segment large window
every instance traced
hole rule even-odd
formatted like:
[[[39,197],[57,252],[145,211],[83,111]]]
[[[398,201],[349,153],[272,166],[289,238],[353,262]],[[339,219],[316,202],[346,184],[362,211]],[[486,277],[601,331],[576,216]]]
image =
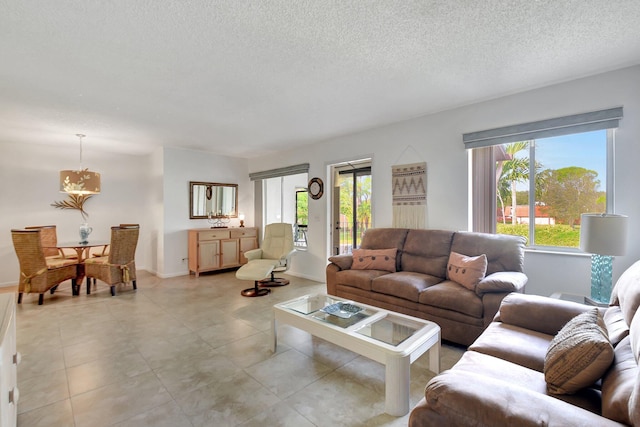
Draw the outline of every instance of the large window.
[[[486,139],[479,147],[472,148],[473,230],[520,235],[526,237],[528,247],[553,248],[579,248],[580,214],[613,212],[613,148],[614,130],[621,115],[621,109],[612,109],[602,118],[602,112],[588,113],[593,116],[580,115],[489,131],[500,136]],[[566,123],[573,120],[572,126],[557,126],[557,122]],[[526,129],[526,132],[514,132],[514,128]],[[517,138],[524,135],[530,137],[526,139]],[[584,120],[595,116],[597,120]],[[612,122],[611,115],[616,117]]]
[[[289,175],[280,177],[265,179],[263,181],[263,199],[265,224],[277,222],[283,222],[293,224],[297,222],[298,213],[296,207],[297,190],[301,187],[306,187],[308,173],[303,174]]]

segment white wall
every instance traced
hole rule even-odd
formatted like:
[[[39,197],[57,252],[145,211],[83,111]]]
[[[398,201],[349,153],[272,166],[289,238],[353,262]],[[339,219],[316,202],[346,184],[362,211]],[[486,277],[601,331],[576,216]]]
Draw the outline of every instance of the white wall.
[[[11,239],[10,229],[34,225],[57,225],[58,241],[79,241],[78,227],[83,220],[78,210],[62,210],[49,206],[55,201],[65,200],[66,195],[59,192],[59,170],[78,167],[78,149],[53,147],[46,145],[27,145],[2,141],[0,145],[0,179],[3,184],[0,188],[0,286],[15,285],[18,281],[19,267]],[[86,202],[85,207],[89,215],[86,221],[94,228],[89,240],[110,240],[110,226],[122,223],[141,223],[141,232],[136,255],[137,267],[143,269],[149,268],[154,243],[151,238],[157,230],[148,218],[151,197],[149,191],[150,178],[149,174],[150,160],[148,156],[121,155],[95,151],[86,145],[83,154],[83,166],[101,173],[101,194],[96,195]]]
[[[170,149],[159,149],[149,155],[124,155],[90,150],[85,147],[83,154],[83,165],[101,173],[101,194],[93,196],[85,205],[89,215],[87,221],[94,228],[89,240],[110,240],[110,226],[122,223],[140,223],[141,229],[136,256],[137,268],[147,270],[161,277],[168,277],[188,274],[187,263],[181,260],[187,256],[187,228],[210,227],[206,220],[189,220],[189,181],[202,181],[238,183],[239,210],[245,213],[247,226],[253,226],[254,198],[253,184],[248,180],[248,160],[188,150]],[[10,229],[34,225],[56,224],[59,241],[74,241],[79,238],[78,228],[83,219],[78,211],[56,209],[49,204],[65,199],[66,195],[59,192],[58,183],[59,170],[77,167],[78,150],[47,146],[0,143],[0,177],[5,184],[0,187],[0,267],[0,286],[13,286],[18,282],[19,267],[11,239]],[[239,220],[232,220],[231,226],[238,226]]]
[[[150,254],[150,260],[147,270],[155,274],[160,275],[164,270],[164,234],[163,230],[164,218],[164,195],[163,191],[164,158],[164,149],[160,148],[154,151],[150,156],[149,181],[150,179],[149,192],[149,202],[148,213],[153,226],[152,234],[150,240],[151,245]]]
[[[624,116],[616,135],[616,170],[615,176],[616,212],[630,215],[630,237],[640,234],[640,201],[636,188],[640,180],[640,168],[636,166],[640,153],[640,66],[629,68],[534,90],[414,119],[388,126],[338,138],[306,147],[256,159],[250,159],[249,166],[251,172],[286,166],[306,162],[310,163],[309,178],[319,176],[329,185],[327,165],[342,161],[372,156],[373,218],[375,227],[391,226],[391,165],[420,161],[427,161],[428,227],[466,231],[468,222],[468,183],[467,154],[462,143],[463,133],[624,105]],[[584,255],[552,254],[528,251],[525,258],[525,270],[529,277],[527,292],[545,295],[560,291],[585,294],[589,292],[589,257]],[[316,201],[310,200],[309,248],[306,252],[296,255],[290,273],[324,282],[329,246],[327,236],[331,228],[328,223],[328,206],[331,190],[325,188],[325,196]],[[614,260],[614,280],[640,256],[640,240],[630,238],[628,254]]]
[[[616,212],[630,215],[630,236],[640,235],[640,201],[636,187],[640,180],[640,87],[640,65],[422,117],[255,159],[246,160],[196,151],[165,148],[145,157],[98,152],[85,146],[84,165],[102,173],[102,193],[87,201],[88,221],[94,229],[91,239],[108,240],[110,225],[135,222],[141,224],[141,235],[136,256],[138,267],[165,277],[187,274],[187,228],[209,227],[207,220],[189,220],[189,180],[239,183],[239,210],[245,213],[247,226],[254,226],[254,188],[247,173],[309,162],[309,177],[321,177],[325,183],[325,195],[319,200],[309,199],[308,250],[296,254],[290,273],[324,282],[329,246],[328,202],[331,196],[327,165],[349,160],[371,157],[374,194],[372,206],[374,227],[391,226],[391,165],[423,160],[427,162],[428,227],[458,230],[468,229],[468,187],[467,156],[462,143],[462,133],[623,105],[625,113],[616,137]],[[16,285],[19,272],[9,230],[30,225],[57,224],[59,240],[75,240],[82,218],[78,212],[55,209],[50,204],[64,198],[58,191],[58,170],[76,167],[78,152],[74,149],[0,142],[0,266],[0,285]],[[526,292],[547,295],[555,291],[589,293],[589,257],[584,255],[566,255],[526,252],[525,268],[530,280]],[[629,254],[614,260],[614,278],[640,257],[640,240],[629,238]]]
[[[222,156],[204,152],[171,148],[165,148],[163,158],[163,189],[162,193],[163,201],[163,247],[158,249],[162,252],[163,263],[157,274],[161,277],[170,277],[188,274],[188,263],[182,260],[188,257],[188,244],[187,229],[194,228],[207,228],[211,225],[204,219],[189,219],[189,181],[195,181],[216,182],[238,184],[238,210],[245,213],[245,226],[254,226],[253,214],[254,210],[254,185],[249,181],[248,168],[248,163],[246,159]],[[239,223],[239,219],[232,219],[229,225],[237,227]]]

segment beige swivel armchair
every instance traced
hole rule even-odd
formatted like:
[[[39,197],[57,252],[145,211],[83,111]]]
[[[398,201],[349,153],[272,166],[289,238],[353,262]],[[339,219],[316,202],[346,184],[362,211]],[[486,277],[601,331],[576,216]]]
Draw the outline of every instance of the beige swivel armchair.
[[[274,273],[287,271],[290,268],[292,255],[295,254],[293,232],[293,228],[292,224],[284,223],[273,223],[265,226],[265,234],[260,248],[248,251],[244,254],[250,264],[254,260],[273,260],[276,265],[271,272],[270,277],[264,279],[259,281],[260,286],[283,286],[289,284],[289,280],[282,278],[275,278]]]

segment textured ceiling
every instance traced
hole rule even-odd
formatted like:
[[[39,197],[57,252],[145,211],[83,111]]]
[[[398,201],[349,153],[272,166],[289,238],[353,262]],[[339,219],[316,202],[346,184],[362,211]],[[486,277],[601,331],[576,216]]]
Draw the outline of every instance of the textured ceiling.
[[[0,142],[78,145],[74,133],[86,133],[85,146],[121,152],[144,153],[159,145],[205,150],[227,155],[252,157],[532,88],[640,63],[640,0],[445,0],[441,1],[327,0],[111,0],[3,0],[0,4]]]

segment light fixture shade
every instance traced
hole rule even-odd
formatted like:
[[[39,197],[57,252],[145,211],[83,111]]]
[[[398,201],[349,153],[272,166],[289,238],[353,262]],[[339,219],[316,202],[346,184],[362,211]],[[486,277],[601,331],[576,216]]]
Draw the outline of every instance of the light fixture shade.
[[[71,194],[85,195],[100,194],[100,173],[95,172],[85,169],[80,171],[76,170],[62,170],[60,173],[60,192]]]
[[[628,221],[628,216],[624,215],[608,214],[581,214],[580,241],[580,249],[585,252],[594,254],[614,256],[625,255],[627,247]]]

